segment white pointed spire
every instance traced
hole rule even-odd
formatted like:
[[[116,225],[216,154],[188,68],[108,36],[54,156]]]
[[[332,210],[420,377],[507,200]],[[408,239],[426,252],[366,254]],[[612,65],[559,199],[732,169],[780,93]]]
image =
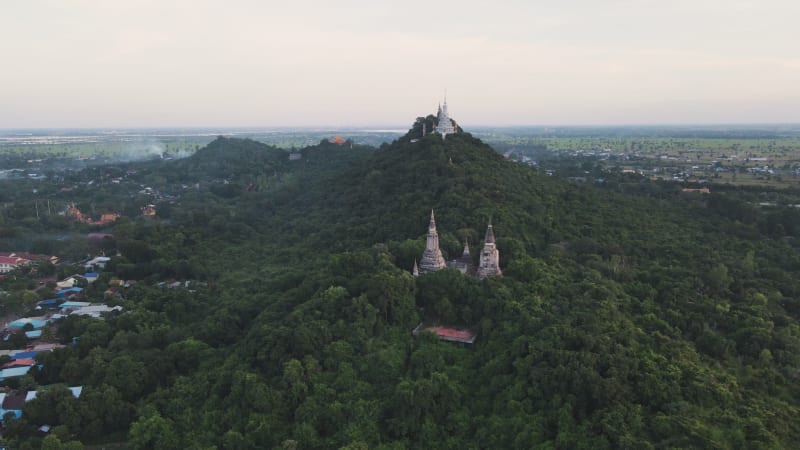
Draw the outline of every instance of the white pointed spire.
[[[439,246],[438,235],[436,228],[435,218],[433,210],[431,212],[428,233],[426,239],[426,246],[419,264],[419,271],[423,273],[438,271],[445,267],[445,262]]]
[[[496,246],[495,238],[492,224],[490,222],[487,227],[485,238],[484,246],[480,254],[480,260],[477,274],[479,278],[485,278],[489,276],[502,276],[502,272],[499,265],[499,252]]]
[[[449,117],[446,95],[446,90],[443,104],[440,104],[437,116],[437,125],[435,131],[441,134],[445,138],[447,134],[452,134],[456,132],[456,130],[451,119]]]

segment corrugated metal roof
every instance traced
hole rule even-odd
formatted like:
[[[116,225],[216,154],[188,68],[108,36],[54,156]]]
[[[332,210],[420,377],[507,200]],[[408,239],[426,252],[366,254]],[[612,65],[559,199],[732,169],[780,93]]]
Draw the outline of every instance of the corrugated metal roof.
[[[48,320],[41,320],[29,318],[23,318],[14,321],[8,324],[6,328],[23,328],[25,325],[30,324],[32,325],[34,329],[38,329],[43,328],[46,324]]]
[[[79,398],[82,392],[83,386],[76,386],[74,387],[68,387],[72,394],[75,398]],[[36,391],[29,391],[26,395],[25,402],[30,401],[36,398],[39,392]],[[43,391],[45,390],[47,389],[43,389]],[[42,387],[45,388],[47,387]]]
[[[91,305],[91,303],[90,302],[68,301],[63,303],[59,306],[62,308],[80,308],[85,307]]]
[[[38,330],[30,331],[25,332],[26,337],[30,339],[35,339],[41,337],[42,333],[41,329]]]
[[[19,367],[4,369],[0,370],[0,381],[8,378],[18,377],[27,374],[33,366],[27,366],[23,367]]]
[[[38,353],[41,353],[38,351],[29,351],[25,352],[20,352],[10,355],[11,359],[15,359],[13,360],[20,359],[31,358],[35,358]]]
[[[15,367],[27,366],[31,366],[36,364],[35,360],[31,358],[19,358],[11,361],[7,363],[2,367],[6,368]]]

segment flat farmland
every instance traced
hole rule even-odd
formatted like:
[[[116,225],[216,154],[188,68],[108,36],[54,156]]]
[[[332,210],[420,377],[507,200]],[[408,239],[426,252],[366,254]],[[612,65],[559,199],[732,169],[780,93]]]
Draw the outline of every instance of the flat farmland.
[[[606,169],[638,173],[649,178],[689,182],[712,183],[779,187],[784,186],[800,186],[800,136],[765,138],[749,138],[745,137],[725,138],[633,137],[538,137],[489,134],[484,139],[510,158],[537,161],[545,169],[548,161],[570,159],[594,162]]]

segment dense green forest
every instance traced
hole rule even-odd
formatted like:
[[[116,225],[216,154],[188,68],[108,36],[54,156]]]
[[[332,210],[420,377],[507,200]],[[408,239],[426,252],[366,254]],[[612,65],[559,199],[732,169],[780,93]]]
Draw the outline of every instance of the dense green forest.
[[[42,368],[21,383],[85,385],[84,395],[75,399],[64,389],[51,389],[25,405],[23,418],[8,422],[2,435],[18,448],[39,448],[43,423],[55,427],[44,443],[54,449],[70,440],[86,443],[125,442],[134,449],[514,449],[799,448],[800,444],[800,252],[800,210],[789,208],[758,209],[732,192],[687,195],[672,185],[643,181],[612,180],[603,186],[574,185],[521,164],[510,162],[468,133],[420,136],[421,117],[406,136],[378,148],[321,143],[301,150],[302,160],[288,160],[286,151],[248,140],[219,138],[184,160],[132,164],[140,178],[161,190],[181,191],[180,200],[159,210],[159,220],[119,220],[113,229],[114,239],[103,244],[121,253],[89,293],[101,293],[112,277],[140,281],[124,292],[124,312],[104,320],[69,318],[59,324],[57,338],[77,344],[39,356]],[[409,270],[422,253],[430,210],[434,208],[445,258],[459,256],[464,238],[479,249],[487,222],[494,224],[504,277],[479,280],[448,269],[414,278]],[[473,346],[461,346],[410,332],[425,317],[474,329],[479,337]],[[196,289],[163,289],[155,283],[170,279],[197,281]],[[132,197],[108,191],[107,200],[133,205]],[[6,217],[5,229],[12,230],[13,217]]]

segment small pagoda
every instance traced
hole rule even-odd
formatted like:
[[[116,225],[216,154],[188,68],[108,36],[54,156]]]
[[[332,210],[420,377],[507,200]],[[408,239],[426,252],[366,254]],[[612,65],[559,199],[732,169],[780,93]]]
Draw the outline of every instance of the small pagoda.
[[[426,247],[420,260],[418,267],[419,273],[428,273],[437,271],[445,268],[445,262],[441,251],[439,245],[438,233],[436,227],[435,219],[433,209],[431,212],[428,232],[426,240]]]
[[[496,246],[495,238],[492,224],[490,223],[487,228],[485,237],[484,246],[480,254],[480,259],[479,266],[477,270],[477,276],[480,278],[485,278],[489,276],[503,276],[499,264],[499,252]]]

